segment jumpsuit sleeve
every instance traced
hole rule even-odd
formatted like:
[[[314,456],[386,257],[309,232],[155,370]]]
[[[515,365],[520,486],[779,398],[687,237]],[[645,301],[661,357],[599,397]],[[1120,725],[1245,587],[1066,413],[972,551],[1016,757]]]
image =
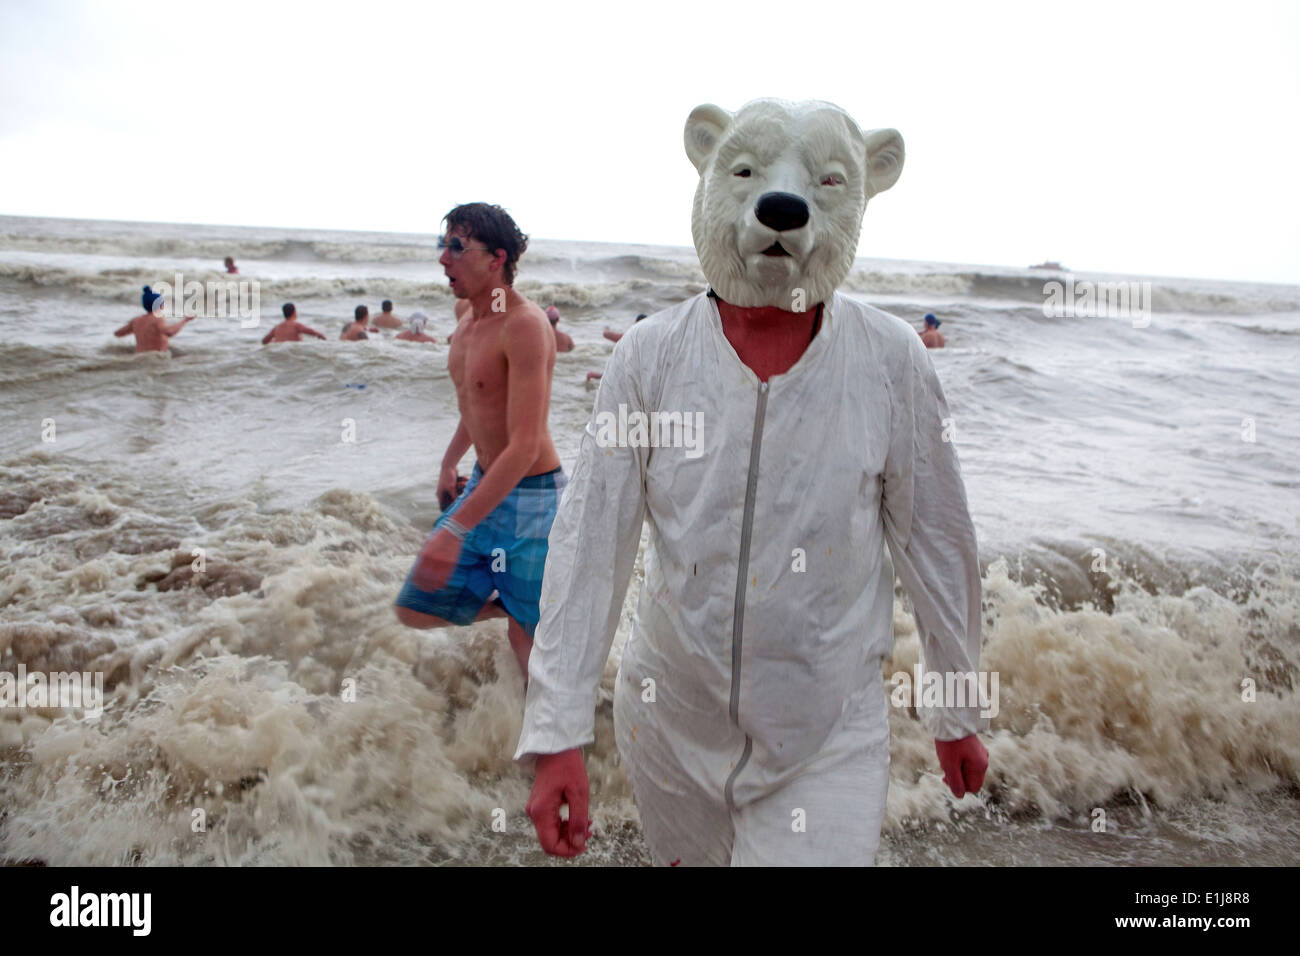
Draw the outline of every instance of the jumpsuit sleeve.
[[[523,725],[515,759],[525,761],[539,754],[557,753],[593,742],[597,695],[637,556],[645,510],[646,448],[615,447],[606,437],[615,432],[622,404],[627,412],[643,409],[639,385],[638,337],[630,332],[616,345],[602,377],[593,413],[582,439],[578,460],[565,490],[549,536],[538,624],[529,663],[529,679]]]
[[[951,415],[931,359],[919,337],[912,334],[902,369],[891,388],[890,439],[882,496],[885,535],[896,571],[913,605],[925,672],[943,675],[953,674],[972,675],[968,681],[976,681],[981,648],[981,581],[976,540],[952,436]],[[918,708],[918,715],[937,740],[956,740],[987,729],[977,694],[966,695],[967,707],[946,698],[939,708]]]

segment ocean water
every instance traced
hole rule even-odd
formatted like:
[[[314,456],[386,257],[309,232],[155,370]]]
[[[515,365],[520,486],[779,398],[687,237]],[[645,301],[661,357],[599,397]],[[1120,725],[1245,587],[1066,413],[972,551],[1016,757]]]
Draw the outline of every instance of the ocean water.
[[[62,711],[0,708],[0,859],[70,864],[545,863],[523,811],[531,779],[510,761],[521,722],[523,686],[500,621],[433,633],[414,633],[397,623],[389,607],[436,513],[436,469],[458,419],[443,344],[334,341],[355,305],[393,299],[400,316],[422,308],[444,342],[453,308],[431,236],[29,219],[0,218],[0,670],[103,672],[108,704],[94,723]],[[949,401],[985,572],[984,668],[999,672],[1000,709],[986,738],[991,764],[983,793],[955,801],[942,784],[932,742],[908,708],[892,709],[891,784],[880,864],[1292,864],[1300,854],[1300,497],[1295,468],[1300,445],[1300,286],[1074,274],[1076,280],[1151,282],[1149,324],[1122,318],[1045,318],[1043,283],[1064,275],[1023,268],[862,259],[844,290],[913,322],[937,312],[949,347],[932,355]],[[584,380],[611,351],[601,334],[704,290],[693,249],[536,240],[522,261],[516,288],[543,305],[556,304],[577,348],[557,358],[549,427],[570,470],[595,396]],[[174,279],[217,280],[226,254],[259,286],[261,327],[210,314],[188,325],[170,356],[137,355],[111,332],[138,312],[140,286]],[[648,862],[613,738],[609,693],[638,592],[639,565],[603,684],[589,763],[597,837],[582,863]],[[288,300],[329,339],[263,349],[258,342]],[[912,671],[918,646],[907,600],[896,594],[895,649],[883,672]],[[195,548],[204,551],[205,574],[190,575]]]

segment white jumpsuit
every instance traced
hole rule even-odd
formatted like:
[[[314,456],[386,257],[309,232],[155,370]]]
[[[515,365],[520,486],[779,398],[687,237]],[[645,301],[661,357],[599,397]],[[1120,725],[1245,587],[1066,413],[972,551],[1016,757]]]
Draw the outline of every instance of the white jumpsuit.
[[[892,648],[893,571],[897,570],[914,606],[927,671],[973,673],[980,651],[980,579],[976,544],[955,451],[945,436],[947,405],[928,354],[916,332],[900,319],[837,293],[825,307],[821,329],[794,367],[762,384],[726,341],[715,301],[703,293],[632,327],[609,359],[577,462],[551,531],[518,760],[592,743],[596,697],[636,557],[643,519],[651,523],[643,586],[614,693],[616,737],[653,858],[657,864],[870,864],[878,844],[888,782],[889,730],[881,660]],[[612,446],[599,422],[641,411],[702,413],[703,441],[696,446]],[[957,740],[984,728],[978,706],[923,709],[922,714],[937,739]]]

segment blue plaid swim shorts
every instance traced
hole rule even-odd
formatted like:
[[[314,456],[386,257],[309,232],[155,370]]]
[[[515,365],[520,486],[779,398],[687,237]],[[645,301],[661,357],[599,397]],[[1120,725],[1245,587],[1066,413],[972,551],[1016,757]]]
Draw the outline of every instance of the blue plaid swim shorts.
[[[395,604],[463,626],[472,622],[497,591],[495,602],[532,635],[540,618],[541,587],[547,551],[548,537],[567,478],[560,467],[550,472],[523,478],[505,499],[469,532],[462,544],[458,566],[442,589],[431,593],[415,586],[410,572]],[[483,472],[477,463],[463,492],[435,523],[431,536],[455,513],[480,482]]]

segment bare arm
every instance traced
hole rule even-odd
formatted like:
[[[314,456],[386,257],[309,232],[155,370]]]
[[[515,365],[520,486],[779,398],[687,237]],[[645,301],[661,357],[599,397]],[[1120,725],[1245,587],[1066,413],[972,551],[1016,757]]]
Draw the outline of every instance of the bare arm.
[[[162,332],[169,337],[173,336],[183,329],[185,325],[194,319],[194,316],[187,316],[178,322],[171,325],[162,324]]]
[[[437,488],[439,503],[442,509],[446,510],[459,495],[458,466],[461,459],[472,443],[467,428],[461,419],[442,461]]]
[[[458,427],[448,447],[441,464],[443,469],[455,469],[472,443],[467,428],[462,419],[458,423]]]
[[[274,334],[275,328],[274,326],[261,340],[261,344],[265,345],[270,343]]]
[[[122,337],[132,333],[135,319],[129,321],[113,333],[117,337]]]
[[[470,529],[499,505],[524,476],[537,457],[545,429],[548,404],[548,376],[554,361],[544,321],[527,311],[506,320],[505,330],[508,370],[507,445],[457,512],[457,522]]]
[[[300,323],[300,328],[303,333],[313,336],[322,340],[326,340],[326,336],[315,330]]]

